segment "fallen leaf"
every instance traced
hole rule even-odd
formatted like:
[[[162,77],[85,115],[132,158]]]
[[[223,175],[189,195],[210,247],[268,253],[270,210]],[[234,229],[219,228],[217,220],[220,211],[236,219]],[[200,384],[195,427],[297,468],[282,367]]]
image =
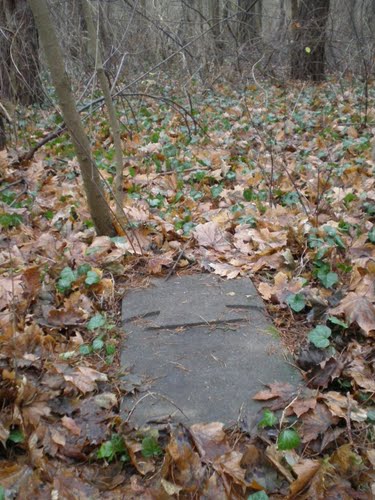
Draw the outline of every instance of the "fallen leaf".
[[[318,404],[315,409],[309,412],[304,414],[301,418],[302,424],[301,432],[302,436],[302,441],[306,443],[317,438],[322,434],[332,425],[338,421],[335,418],[324,404]]]
[[[299,492],[306,488],[306,487],[320,468],[320,462],[317,460],[306,459],[302,459],[291,467],[298,478],[290,484],[290,494],[293,496],[297,495]]]
[[[341,302],[337,307],[330,310],[330,314],[334,316],[344,314],[346,321],[350,324],[356,323],[361,329],[364,334],[368,336],[375,331],[375,307],[366,296],[359,295],[351,291]]]
[[[190,427],[190,431],[203,462],[212,462],[222,455],[230,451],[230,447],[227,441],[227,437],[223,429],[224,424],[217,422],[206,424],[195,424]]]
[[[200,224],[196,226],[193,233],[200,246],[206,247],[210,247],[220,252],[225,252],[230,251],[231,247],[228,240],[229,234],[225,232],[221,229],[217,223],[213,222],[208,222],[204,224]]]

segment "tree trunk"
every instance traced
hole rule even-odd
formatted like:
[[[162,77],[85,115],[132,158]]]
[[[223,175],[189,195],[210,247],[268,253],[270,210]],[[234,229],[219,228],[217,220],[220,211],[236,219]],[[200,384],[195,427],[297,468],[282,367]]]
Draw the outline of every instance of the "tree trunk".
[[[0,151],[4,150],[6,146],[6,139],[5,126],[4,121],[0,113]]]
[[[123,161],[122,146],[119,120],[117,119],[115,106],[112,99],[108,81],[103,65],[100,43],[97,43],[97,33],[93,21],[91,4],[89,0],[82,0],[82,10],[86,24],[88,33],[88,51],[95,64],[95,69],[103,95],[108,112],[109,122],[111,128],[115,152],[116,172],[114,183],[114,190],[116,206],[116,215],[122,225],[127,222],[124,218],[123,207],[124,194],[123,187]]]
[[[324,80],[325,72],[325,57],[326,27],[330,5],[330,0],[293,0],[292,5],[292,27],[293,41],[291,57],[291,77],[295,79],[306,80],[311,80],[317,82]]]
[[[0,0],[0,98],[26,105],[41,102],[43,97],[41,82],[39,76],[39,51],[38,36],[31,11],[26,0]]]
[[[210,23],[212,27],[212,34],[214,39],[214,43],[215,55],[220,66],[223,62],[223,54],[224,44],[222,38],[221,20],[220,7],[220,0],[210,0],[209,6],[210,12]]]
[[[32,10],[40,39],[43,45],[47,62],[65,123],[72,139],[79,163],[89,208],[98,235],[116,236],[116,232],[113,224],[109,207],[106,201],[98,170],[91,157],[89,140],[85,132],[76,106],[69,79],[64,66],[62,54],[53,25],[52,25],[46,2],[42,0],[28,0]]]
[[[238,29],[237,34],[239,43],[243,44],[256,39],[260,35],[262,27],[262,4],[260,0],[254,4],[254,0],[238,0],[238,8],[239,12],[238,17]]]

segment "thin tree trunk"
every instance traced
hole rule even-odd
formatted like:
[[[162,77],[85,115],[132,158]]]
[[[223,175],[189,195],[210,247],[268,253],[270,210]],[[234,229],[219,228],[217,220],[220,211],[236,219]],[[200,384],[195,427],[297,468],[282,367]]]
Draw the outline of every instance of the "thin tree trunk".
[[[0,98],[26,105],[42,102],[43,94],[39,73],[39,49],[38,36],[31,11],[26,0],[0,0]]]
[[[330,5],[330,0],[299,0],[299,5],[297,0],[292,0],[292,16],[293,46],[291,56],[291,75],[293,79],[320,81],[324,80],[325,72],[325,57],[326,27]]]
[[[238,6],[239,10],[238,19],[239,22],[238,27],[238,37],[239,43],[243,43],[250,42],[257,38],[261,34],[262,22],[261,16],[262,12],[262,5],[260,0],[254,4],[254,0],[238,0]]]
[[[209,5],[210,9],[210,14],[213,38],[214,38],[215,55],[220,66],[223,62],[223,54],[224,44],[222,39],[221,19],[220,6],[220,0],[211,0]]]
[[[82,0],[82,11],[85,19],[88,35],[88,51],[95,63],[95,68],[108,113],[110,127],[112,131],[113,140],[115,152],[116,172],[114,183],[114,190],[116,205],[116,215],[119,219],[121,223],[125,223],[123,209],[124,194],[123,187],[123,158],[121,137],[119,120],[116,115],[116,110],[112,99],[108,81],[103,65],[100,44],[97,38],[97,33],[93,21],[92,8],[89,0]]]
[[[79,163],[89,208],[97,233],[101,235],[116,236],[116,231],[113,224],[109,207],[106,201],[99,173],[96,166],[92,160],[89,141],[84,129],[79,115],[71,88],[71,83],[64,66],[62,54],[45,0],[28,0],[34,16],[40,39],[43,45],[47,62],[62,112],[65,123],[69,131],[77,156]]]

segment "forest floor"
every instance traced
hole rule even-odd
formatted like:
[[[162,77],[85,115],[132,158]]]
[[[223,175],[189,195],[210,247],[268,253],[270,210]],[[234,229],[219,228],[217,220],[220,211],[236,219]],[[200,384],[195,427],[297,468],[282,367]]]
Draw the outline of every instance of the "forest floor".
[[[130,224],[114,238],[95,236],[80,180],[79,167],[66,134],[49,143],[27,165],[17,165],[16,156],[55,129],[60,120],[49,110],[30,110],[19,118],[18,147],[0,153],[0,329],[0,402],[0,499],[7,498],[146,498],[240,498],[371,498],[375,493],[375,349],[375,168],[371,156],[372,122],[375,118],[374,94],[367,107],[362,87],[352,82],[328,82],[322,85],[251,86],[239,93],[224,85],[209,91],[193,90],[191,100],[175,97],[170,84],[160,90],[153,82],[145,82],[144,94],[161,95],[161,100],[139,95],[121,103],[126,194],[125,209]],[[146,286],[151,276],[210,271],[229,280],[241,276],[252,277],[272,316],[274,325],[307,381],[304,389],[298,391],[284,383],[269,384],[256,397],[266,405],[256,433],[249,434],[241,425],[227,429],[217,422],[170,429],[170,425],[135,430],[118,414],[123,395],[140,390],[140,380],[123,378],[119,361],[121,341],[120,300],[128,286]],[[110,185],[114,174],[114,151],[104,113],[97,111],[85,116],[94,156],[103,177]],[[186,106],[187,114],[176,104]]]

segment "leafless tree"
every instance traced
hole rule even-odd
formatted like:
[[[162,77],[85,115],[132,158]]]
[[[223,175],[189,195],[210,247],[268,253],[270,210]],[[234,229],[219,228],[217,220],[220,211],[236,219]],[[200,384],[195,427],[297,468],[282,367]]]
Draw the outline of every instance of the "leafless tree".
[[[26,105],[42,101],[43,95],[40,78],[39,48],[38,37],[31,11],[26,0],[0,0],[0,98]]]
[[[292,21],[293,43],[291,54],[291,75],[294,79],[318,81],[323,81],[325,73],[326,28],[330,5],[330,0],[292,0]]]

